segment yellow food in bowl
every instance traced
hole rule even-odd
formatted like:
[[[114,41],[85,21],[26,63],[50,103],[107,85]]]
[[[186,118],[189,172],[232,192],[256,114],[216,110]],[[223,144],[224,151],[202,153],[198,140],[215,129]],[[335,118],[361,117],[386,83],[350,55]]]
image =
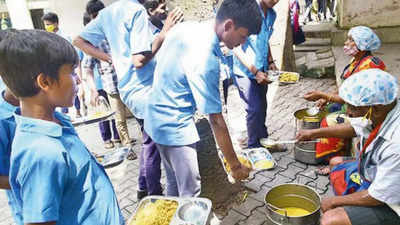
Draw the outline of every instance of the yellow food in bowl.
[[[283,72],[280,76],[279,81],[282,82],[296,82],[298,81],[298,77],[297,74],[288,72],[284,73]]]
[[[259,161],[258,161],[254,163],[254,167],[259,170],[265,169],[269,169],[273,168],[274,164],[274,162],[269,160],[261,160]]]
[[[242,164],[250,168],[252,168],[251,162],[245,157],[240,155],[237,155],[237,157],[241,164]],[[224,164],[227,172],[230,173],[231,171],[230,167],[225,158],[224,159]]]
[[[285,215],[285,211],[287,212],[287,216],[292,217],[296,217],[305,216],[311,214],[309,211],[302,208],[294,207],[285,207],[284,210],[276,210],[276,212],[282,215]]]
[[[132,222],[128,225],[169,225],[175,213],[178,206],[178,204],[176,201],[164,200],[158,200],[153,203],[149,203],[139,210]]]
[[[95,119],[100,118],[106,115],[105,113],[101,112],[97,112],[95,113],[90,115],[89,114],[88,119],[92,120],[90,119]]]

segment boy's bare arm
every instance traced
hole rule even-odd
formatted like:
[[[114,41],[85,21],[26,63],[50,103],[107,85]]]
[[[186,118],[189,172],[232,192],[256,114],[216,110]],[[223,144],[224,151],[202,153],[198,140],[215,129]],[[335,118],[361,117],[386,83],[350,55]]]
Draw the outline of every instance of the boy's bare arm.
[[[90,105],[95,106],[99,95],[97,91],[94,77],[94,73],[92,69],[90,68],[85,68],[84,71],[86,75],[86,82],[89,88],[91,95]]]
[[[111,64],[112,60],[112,59],[110,55],[92,45],[91,43],[82,38],[83,37],[77,36],[73,41],[73,45],[80,49],[87,54],[93,57],[103,61],[110,62]]]
[[[183,13],[181,9],[177,8],[175,8],[168,16],[165,23],[163,28],[161,31],[156,37],[152,44],[152,48],[150,52],[141,53],[132,55],[133,66],[134,64],[135,68],[141,68],[147,64],[154,56],[157,53],[161,46],[165,38],[166,33],[176,24],[182,21],[183,19]]]
[[[258,83],[263,85],[271,83],[271,80],[270,82],[266,73],[258,70],[250,61],[246,55],[241,48],[241,46],[237,47],[233,50],[233,52],[234,54],[242,65],[243,65],[255,76],[256,80]]]
[[[223,154],[231,168],[233,178],[237,180],[243,180],[248,178],[251,169],[241,164],[238,159],[234,151],[230,136],[224,119],[221,113],[216,114],[211,114],[209,115],[211,127],[212,127],[218,145],[221,149]]]
[[[11,189],[9,182],[9,177],[7,176],[0,176],[0,189]]]

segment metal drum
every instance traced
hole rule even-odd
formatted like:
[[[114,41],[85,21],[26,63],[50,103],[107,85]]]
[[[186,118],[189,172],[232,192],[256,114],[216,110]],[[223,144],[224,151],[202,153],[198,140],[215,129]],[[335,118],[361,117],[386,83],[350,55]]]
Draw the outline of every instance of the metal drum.
[[[265,198],[267,218],[271,224],[278,225],[318,225],[321,216],[320,209],[320,196],[314,190],[307,186],[299,184],[284,184],[276,186],[266,193]],[[304,214],[294,215],[290,214],[287,210],[290,208],[296,208],[305,212]]]
[[[301,129],[313,129],[320,128],[320,121],[328,114],[325,112],[320,112],[315,115],[308,115],[307,109],[302,109],[295,112],[294,115],[296,119],[296,133]],[[315,149],[316,143],[296,143],[294,149],[295,159],[301,162],[308,164],[319,164],[315,156]]]

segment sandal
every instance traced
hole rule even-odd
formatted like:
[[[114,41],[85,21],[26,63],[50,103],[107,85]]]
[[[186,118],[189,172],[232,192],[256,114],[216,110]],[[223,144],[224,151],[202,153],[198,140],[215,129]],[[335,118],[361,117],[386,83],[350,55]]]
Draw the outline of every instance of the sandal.
[[[138,158],[137,154],[133,151],[134,150],[130,148],[128,154],[126,158],[129,160],[134,160]]]
[[[325,166],[321,167],[315,170],[315,173],[318,175],[324,176],[328,176],[330,173],[330,167],[328,166]]]
[[[104,142],[104,148],[106,149],[110,149],[114,148],[114,143],[111,141],[108,141]]]

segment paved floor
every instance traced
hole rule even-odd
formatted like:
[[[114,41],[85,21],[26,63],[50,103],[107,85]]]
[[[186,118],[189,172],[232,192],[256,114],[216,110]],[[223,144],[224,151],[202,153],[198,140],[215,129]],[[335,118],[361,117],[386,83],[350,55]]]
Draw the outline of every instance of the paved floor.
[[[272,187],[279,184],[294,182],[305,184],[315,188],[322,196],[331,195],[328,178],[315,175],[314,171],[316,167],[303,164],[295,161],[293,155],[293,146],[288,146],[289,150],[283,153],[274,153],[273,155],[278,164],[274,170],[254,173],[249,183],[244,184],[248,189],[249,196],[240,204],[235,204],[226,216],[222,216],[221,224],[231,225],[240,224],[249,224],[254,225],[263,224],[267,224],[264,209],[264,194]],[[306,92],[314,89],[327,90],[333,90],[335,83],[334,79],[306,79],[301,79],[299,83],[283,86],[271,85],[269,92],[269,110],[267,124],[271,137],[283,140],[294,138],[295,132],[295,125],[293,114],[296,110],[306,107],[306,102],[300,97]],[[134,211],[137,204],[136,193],[138,170],[138,160],[127,161],[111,169],[107,169],[107,172],[111,178],[117,195],[122,212],[125,218],[129,218]],[[228,107],[228,119],[231,121],[232,133],[242,132],[245,113],[235,87],[232,87],[229,92]],[[87,145],[90,150],[99,153],[104,152],[97,125],[89,125],[91,126],[79,127],[77,130],[81,138]],[[13,225],[9,210],[3,190],[0,194],[0,225]],[[129,128],[132,136],[138,137],[138,125],[132,118],[129,122]],[[136,152],[140,151],[140,145],[135,145]],[[164,184],[165,180],[163,177],[162,181]]]

